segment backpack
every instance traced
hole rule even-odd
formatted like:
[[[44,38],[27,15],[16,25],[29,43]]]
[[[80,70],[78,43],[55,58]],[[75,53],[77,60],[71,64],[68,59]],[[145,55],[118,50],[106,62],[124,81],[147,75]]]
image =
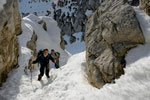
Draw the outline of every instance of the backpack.
[[[41,59],[40,60],[44,59],[43,51],[44,52],[42,49],[38,51],[38,53],[37,58],[41,56]],[[48,52],[48,58],[50,58],[50,54]],[[41,62],[42,61],[38,61],[38,66]]]
[[[56,57],[59,58],[60,58],[60,53],[59,52],[55,52]]]
[[[42,49],[38,51],[38,53],[37,58],[43,54],[43,50]]]
[[[39,57],[43,54],[43,50],[42,49],[38,51],[37,58]],[[38,67],[40,63],[40,62],[39,60],[38,63]]]

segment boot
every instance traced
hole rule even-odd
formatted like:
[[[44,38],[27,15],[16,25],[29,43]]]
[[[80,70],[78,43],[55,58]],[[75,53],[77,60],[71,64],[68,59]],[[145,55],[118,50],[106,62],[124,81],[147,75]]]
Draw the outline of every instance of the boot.
[[[51,78],[49,77],[51,76],[47,75],[46,74],[47,78]]]
[[[38,75],[38,81],[41,81],[42,76],[40,75]]]

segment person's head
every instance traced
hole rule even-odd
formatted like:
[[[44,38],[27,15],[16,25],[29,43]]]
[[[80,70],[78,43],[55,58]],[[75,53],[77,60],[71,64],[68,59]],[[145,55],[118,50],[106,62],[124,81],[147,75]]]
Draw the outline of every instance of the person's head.
[[[53,48],[51,51],[51,54],[54,54],[55,52],[55,50]]]
[[[48,54],[48,49],[44,49],[43,52],[44,56],[47,56]]]

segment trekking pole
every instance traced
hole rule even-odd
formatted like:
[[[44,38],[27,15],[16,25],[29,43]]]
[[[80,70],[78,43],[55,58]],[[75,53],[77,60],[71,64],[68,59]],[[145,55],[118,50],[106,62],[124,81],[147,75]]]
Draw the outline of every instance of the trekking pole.
[[[30,70],[31,76],[30,81],[31,79],[31,85],[34,92],[34,88],[32,82],[32,64],[30,64]]]
[[[31,81],[31,85],[34,92],[34,88],[32,82],[32,62],[30,62],[31,60],[30,58],[28,65],[28,67],[30,71],[31,75],[30,79]]]
[[[32,69],[30,69],[31,77],[31,84],[32,82]]]

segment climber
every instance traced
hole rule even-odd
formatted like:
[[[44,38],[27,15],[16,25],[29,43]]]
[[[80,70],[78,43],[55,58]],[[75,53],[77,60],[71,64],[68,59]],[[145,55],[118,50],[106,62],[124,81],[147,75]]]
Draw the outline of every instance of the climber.
[[[31,60],[32,65],[33,64],[40,62],[41,67],[40,68],[40,75],[39,73],[38,78],[39,82],[41,80],[43,75],[44,75],[44,70],[47,77],[48,78],[50,78],[49,73],[49,60],[50,60],[55,63],[56,63],[56,59],[55,61],[48,52],[48,49],[44,49],[42,53],[43,54],[38,55],[37,59],[36,60],[32,62]]]
[[[59,66],[59,62],[60,54],[59,52],[55,52],[55,50],[53,48],[51,51],[51,56],[54,60],[55,59],[56,62],[54,62],[55,64],[55,66],[58,70]]]

